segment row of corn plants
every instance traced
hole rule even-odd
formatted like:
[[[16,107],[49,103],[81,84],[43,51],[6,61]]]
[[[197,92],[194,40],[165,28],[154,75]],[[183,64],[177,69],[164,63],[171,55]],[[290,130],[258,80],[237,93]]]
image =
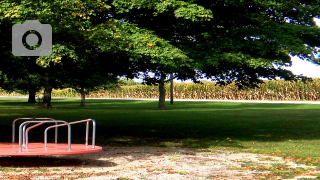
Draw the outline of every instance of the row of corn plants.
[[[250,89],[251,88],[241,89],[241,90],[233,83],[226,86],[222,86],[218,85],[214,82],[204,82],[203,84],[183,83],[176,83],[174,86],[174,98],[179,99],[206,99],[229,100],[306,100],[315,101],[320,100],[320,79],[313,79],[313,80],[305,82],[301,80],[293,81],[276,80],[272,81],[265,81],[265,83],[261,84],[256,88]],[[101,98],[158,98],[158,86],[137,85],[135,86],[123,86],[120,88],[104,91],[99,91],[89,94],[88,97]],[[169,97],[170,84],[166,84],[166,96]]]
[[[256,88],[250,89],[251,88],[240,89],[233,83],[226,86],[221,86],[213,82],[204,82],[203,84],[185,83],[175,83],[174,88],[174,99],[205,99],[228,100],[306,100],[315,101],[320,100],[320,79],[313,79],[305,82],[301,80],[293,81],[275,80],[267,81]],[[158,86],[136,85],[124,86],[107,90],[101,90],[89,93],[86,97],[95,98],[153,98],[157,99],[159,94],[158,90]],[[76,90],[69,88],[65,89],[58,89],[53,91],[52,96],[55,97],[80,97],[80,94]],[[24,95],[14,92],[10,93],[0,90],[0,96],[15,96]],[[169,82],[166,86],[166,96],[169,97],[170,90],[170,86]],[[41,96],[41,92],[39,92],[37,96]]]
[[[16,92],[8,92],[1,89],[0,90],[0,96],[23,96],[27,94],[23,94]]]

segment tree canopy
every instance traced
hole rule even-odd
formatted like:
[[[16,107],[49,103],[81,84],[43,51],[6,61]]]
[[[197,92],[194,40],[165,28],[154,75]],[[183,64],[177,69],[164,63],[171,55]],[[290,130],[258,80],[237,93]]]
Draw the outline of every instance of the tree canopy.
[[[113,4],[120,9],[117,14],[119,19],[123,18],[132,23],[136,23],[139,27],[152,30],[157,35],[171,42],[171,44],[183,51],[193,61],[192,66],[206,74],[209,77],[218,80],[226,80],[230,78],[232,80],[249,80],[253,78],[258,82],[258,77],[270,77],[279,76],[288,78],[292,75],[286,71],[281,70],[273,65],[285,66],[291,64],[290,55],[296,55],[303,59],[314,60],[313,53],[317,51],[315,47],[318,46],[319,38],[319,28],[315,25],[313,18],[319,17],[319,1],[269,1],[265,0],[251,1],[227,1],[223,0],[213,1],[195,1],[186,2],[182,1],[115,1]]]

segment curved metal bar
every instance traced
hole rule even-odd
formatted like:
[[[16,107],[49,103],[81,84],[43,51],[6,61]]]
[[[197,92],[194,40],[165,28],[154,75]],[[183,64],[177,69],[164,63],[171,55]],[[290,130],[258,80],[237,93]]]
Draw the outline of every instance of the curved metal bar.
[[[95,145],[96,141],[95,143],[96,138],[95,140],[96,136],[96,121],[94,119],[90,119],[92,120],[93,128],[92,137],[93,135],[92,140],[92,145],[93,147],[91,148],[95,149]]]
[[[85,145],[88,146],[89,138],[89,121],[87,121],[86,124],[86,132]]]
[[[26,137],[25,139],[26,135],[26,131],[25,133],[26,128],[29,124],[29,123],[23,126],[23,145],[27,144],[26,143]]]
[[[38,123],[37,124],[32,126],[26,129],[28,130],[25,131],[26,124],[23,128],[23,131],[25,135],[24,138],[25,136],[25,145],[27,150],[28,148],[28,140],[29,138],[28,133],[30,130],[31,129],[32,129],[41,125],[45,123],[44,122]]]
[[[52,118],[42,117],[44,118],[18,118],[13,121],[12,126],[12,143],[15,143],[15,125],[17,121],[22,120],[26,120],[27,122],[27,120],[31,121],[38,120],[49,120],[56,121]],[[56,132],[55,137],[55,143],[57,143],[58,134],[58,130],[56,127],[55,134]],[[23,143],[25,143],[25,138],[24,138]],[[25,128],[24,127],[24,132],[25,132]],[[25,135],[24,133],[24,137],[25,137]],[[57,122],[56,125],[58,124]],[[27,123],[26,126],[28,125]]]
[[[16,121],[21,120],[33,120],[33,118],[18,118],[14,120],[12,124],[12,143],[15,143],[15,125]]]
[[[63,123],[68,126],[68,151],[71,151],[71,126],[68,122],[60,120],[58,120],[52,121],[49,120],[45,121],[27,121],[22,123],[19,128],[19,152],[22,152],[22,140],[23,128],[26,124],[33,123],[37,123],[37,124],[31,127],[30,127],[31,129],[42,124],[47,123]],[[28,143],[27,137],[26,140]],[[28,146],[26,143],[26,147]],[[31,130],[29,128],[27,129]],[[27,134],[26,136],[28,136]]]
[[[23,145],[26,145],[26,127],[30,124],[25,124],[23,128]],[[42,121],[40,120],[56,121],[57,120],[50,118],[46,118],[47,117],[43,118],[32,118],[32,121],[38,120]],[[55,143],[57,143],[58,135],[58,128],[56,128],[55,131]],[[59,123],[55,122],[56,125]]]
[[[86,120],[81,120],[68,123],[71,125],[74,124],[83,123],[81,122],[86,122],[86,134],[85,145],[88,145],[89,133],[89,123],[91,120],[93,125],[92,134],[92,149],[95,149],[95,145],[96,129],[96,121],[93,119],[84,119]],[[44,132],[45,146],[46,148],[47,146],[47,131],[52,128],[60,127],[65,126],[65,124],[61,124],[59,125],[55,125],[47,127]]]

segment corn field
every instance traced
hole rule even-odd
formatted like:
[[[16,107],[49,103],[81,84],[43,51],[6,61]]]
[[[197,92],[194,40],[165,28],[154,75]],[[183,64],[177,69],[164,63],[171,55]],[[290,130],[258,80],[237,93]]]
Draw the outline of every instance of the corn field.
[[[214,82],[204,82],[203,84],[183,83],[175,83],[174,88],[174,99],[203,99],[226,100],[301,100],[316,101],[320,100],[320,79],[313,79],[310,81],[304,82],[300,80],[296,81],[288,81],[280,80],[266,81],[257,88],[239,90],[234,83],[226,86],[222,86],[218,85]],[[157,99],[159,94],[158,90],[158,86],[136,85],[131,86],[122,86],[119,88],[108,90],[102,90],[89,93],[86,97],[95,98],[150,98]],[[54,90],[52,94],[53,97],[80,97],[80,94],[73,89],[69,88],[63,89]],[[0,96],[15,96],[24,95],[14,92],[10,93],[0,90]],[[170,85],[169,82],[166,86],[166,97],[170,98]],[[36,95],[41,96],[41,91]]]
[[[1,89],[0,90],[0,96],[23,96],[26,94],[23,94],[15,92],[7,92]]]
[[[248,89],[239,90],[237,86],[233,83],[226,86],[220,86],[213,82],[205,82],[204,84],[182,83],[175,83],[174,88],[174,99],[204,99],[227,100],[302,100],[315,101],[320,100],[320,79],[314,79],[311,81],[303,82],[302,80],[294,81],[286,81],[282,80],[266,81],[257,88],[252,89],[246,88]],[[100,98],[153,98],[157,99],[159,94],[157,86],[138,85],[134,86],[124,86],[120,88],[107,91],[99,91],[91,94],[87,97]],[[170,98],[170,85],[169,82],[166,86],[166,97]]]

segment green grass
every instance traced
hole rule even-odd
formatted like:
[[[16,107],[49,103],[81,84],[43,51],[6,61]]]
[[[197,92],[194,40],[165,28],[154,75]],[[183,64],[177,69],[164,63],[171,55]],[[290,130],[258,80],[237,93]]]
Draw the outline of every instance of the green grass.
[[[14,119],[20,117],[50,117],[60,120],[73,121],[88,118],[94,118],[97,122],[97,144],[101,145],[120,146],[166,146],[219,149],[279,155],[312,165],[320,165],[320,105],[296,104],[265,104],[243,103],[197,102],[177,102],[173,105],[167,104],[168,111],[157,111],[157,101],[98,100],[87,100],[87,107],[83,108],[79,107],[79,99],[54,99],[52,104],[55,109],[40,109],[37,105],[25,103],[26,99],[0,98],[0,138],[8,143],[11,139],[11,124]],[[85,129],[84,125],[76,125],[72,127],[73,142],[83,143]],[[31,130],[30,141],[43,141],[43,132]],[[65,129],[61,128],[59,136],[62,142],[66,141],[65,137],[66,133]]]

